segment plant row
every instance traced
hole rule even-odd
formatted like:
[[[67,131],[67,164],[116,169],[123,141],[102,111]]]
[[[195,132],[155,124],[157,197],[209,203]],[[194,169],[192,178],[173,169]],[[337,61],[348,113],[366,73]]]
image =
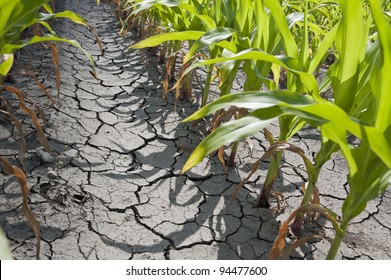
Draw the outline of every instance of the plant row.
[[[283,251],[289,227],[295,235],[299,235],[305,216],[322,215],[332,223],[336,233],[326,259],[335,258],[350,221],[364,211],[368,202],[381,195],[391,184],[391,111],[391,51],[390,2],[378,0],[344,0],[332,1],[310,0],[301,1],[285,0],[241,0],[237,1],[217,0],[117,0],[119,17],[123,25],[123,32],[136,27],[143,39],[130,48],[155,48],[166,62],[167,73],[163,83],[165,92],[176,89],[176,95],[191,98],[192,82],[195,69],[203,67],[207,72],[201,98],[201,108],[184,121],[194,121],[214,114],[213,131],[198,145],[185,164],[181,172],[185,172],[216,151],[221,155],[224,145],[231,144],[230,162],[234,160],[238,142],[264,129],[270,145],[269,150],[253,165],[252,173],[256,172],[261,161],[270,158],[269,168],[261,193],[256,202],[257,207],[270,207],[269,200],[283,155],[286,151],[297,153],[303,158],[307,173],[307,182],[303,184],[304,195],[300,204],[281,227],[268,258],[280,258]],[[340,215],[320,204],[317,185],[320,172],[334,153],[341,153],[347,162],[349,191],[340,210]],[[321,145],[313,162],[307,158],[302,150],[288,142],[290,138],[301,130],[306,124],[315,127],[321,132]],[[233,84],[239,72],[245,74],[243,92],[232,93]],[[275,140],[266,129],[276,119],[279,123],[279,135]],[[221,96],[210,103],[210,84],[216,81]],[[359,145],[351,145],[347,140],[353,134],[359,141]],[[180,57],[182,68],[177,74],[174,67]],[[324,72],[324,77],[319,84],[316,79],[320,70]],[[169,79],[176,79],[175,85],[169,89]],[[245,184],[248,179],[244,178],[239,187]],[[230,119],[222,124],[221,119]],[[344,186],[330,186],[335,189]]]

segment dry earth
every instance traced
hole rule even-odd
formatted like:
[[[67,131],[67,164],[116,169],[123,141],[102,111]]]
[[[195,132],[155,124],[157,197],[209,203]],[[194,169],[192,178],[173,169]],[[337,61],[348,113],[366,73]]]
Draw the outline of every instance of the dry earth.
[[[184,175],[180,175],[180,169],[201,138],[206,122],[187,124],[180,122],[198,107],[191,102],[177,101],[170,95],[166,101],[162,101],[161,68],[157,58],[147,51],[126,49],[138,39],[134,34],[118,36],[119,24],[113,17],[112,7],[106,4],[97,7],[94,0],[78,1],[58,1],[61,9],[70,9],[84,16],[97,31],[104,47],[102,56],[94,37],[86,28],[64,21],[54,24],[60,36],[75,38],[95,57],[98,80],[93,78],[85,58],[78,49],[65,45],[60,46],[62,81],[59,109],[53,108],[29,78],[15,75],[15,85],[38,101],[49,120],[45,130],[55,156],[54,162],[46,163],[38,156],[40,147],[33,129],[27,118],[24,122],[28,147],[26,158],[26,170],[31,191],[30,204],[41,224],[42,238],[41,259],[265,259],[277,235],[279,226],[300,203],[302,195],[300,188],[305,176],[302,162],[297,155],[286,153],[275,189],[285,195],[287,207],[283,213],[253,207],[269,164],[266,161],[234,199],[230,197],[237,183],[248,174],[251,165],[269,148],[263,134],[256,135],[240,146],[237,165],[228,169],[228,176],[217,159],[212,158],[209,164],[205,161]],[[391,259],[391,193],[388,189],[383,196],[369,203],[366,211],[351,224],[337,259]],[[33,259],[35,255],[35,239],[22,214],[20,188],[15,179],[0,172],[0,223],[10,242],[14,256],[18,259]],[[322,171],[319,186],[322,204],[338,212],[348,191],[345,161],[339,156],[335,156]],[[39,78],[55,96],[54,69],[52,65],[50,52],[36,47],[29,49]],[[10,122],[0,115],[0,154],[17,163],[18,142],[14,140],[17,134]],[[297,259],[324,259],[330,245],[327,238],[301,246],[291,257]],[[290,142],[302,148],[311,159],[319,147],[319,135],[314,129],[306,128]],[[28,55],[22,51],[15,72],[28,63]],[[334,236],[330,224],[319,221],[328,237]],[[271,126],[270,131],[277,133],[277,126]],[[236,87],[240,91],[240,80]]]

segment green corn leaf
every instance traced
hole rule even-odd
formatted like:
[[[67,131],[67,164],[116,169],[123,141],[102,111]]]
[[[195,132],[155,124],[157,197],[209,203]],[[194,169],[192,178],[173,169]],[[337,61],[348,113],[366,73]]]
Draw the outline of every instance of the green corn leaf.
[[[297,75],[300,79],[308,91],[313,97],[315,99],[320,102],[324,102],[322,98],[319,95],[318,90],[318,86],[316,80],[313,75],[303,72],[299,70],[300,68],[298,60],[296,59],[281,55],[275,56],[268,54],[261,50],[257,49],[248,49],[229,57],[224,57],[207,60],[192,64],[183,74],[180,80],[188,73],[194,69],[202,66],[219,63],[232,60],[260,60],[270,62],[281,66]]]
[[[350,115],[357,118],[371,125],[375,126],[377,116],[378,100],[377,96],[378,88],[381,84],[379,80],[381,68],[382,68],[380,43],[378,39],[373,43],[368,46],[365,58],[359,67],[360,69],[359,82],[357,87],[357,91],[353,106]]]
[[[80,24],[84,26],[89,27],[89,26],[85,19],[81,16],[71,11],[66,10],[68,11],[58,12],[59,13],[46,14],[40,13],[40,15],[36,18],[40,20],[35,20],[29,24],[29,26],[35,23],[38,23],[46,27],[52,35],[56,35],[48,23],[44,22],[54,18],[63,18],[68,19],[74,22],[75,23]]]
[[[380,195],[390,186],[391,182],[391,170],[383,165],[382,165],[380,160],[380,165],[376,164],[372,166],[370,172],[368,172],[372,175],[370,179],[362,178],[363,176],[359,173],[354,174],[354,176],[349,175],[349,180],[350,192],[344,202],[342,209],[344,216],[344,220],[348,221],[352,219],[358,215],[366,208],[367,202],[376,198]],[[362,159],[360,154],[356,160]],[[362,150],[357,152],[361,154]],[[379,163],[378,158],[377,161]]]
[[[88,27],[88,25],[85,19],[81,16],[71,11],[70,11],[66,10],[68,11],[58,12],[53,15],[56,18],[65,18],[70,20],[78,24],[84,25],[84,26]]]
[[[13,64],[14,59],[14,55],[12,54],[0,54],[0,78],[1,80],[1,76],[6,76],[7,74],[10,70]]]
[[[218,25],[221,21],[222,17],[222,1],[220,0],[213,0],[213,5],[211,6],[211,10],[212,14],[214,17],[214,23],[215,21]]]
[[[51,35],[55,36],[56,34],[51,27],[46,21],[41,20],[42,17],[39,17],[33,20],[28,24],[23,27],[23,29],[25,29],[35,24],[39,24],[43,26],[49,31]]]
[[[87,57],[91,64],[91,67],[94,68],[94,61],[92,55],[88,52],[82,48],[82,47],[78,42],[74,40],[70,40],[53,36],[51,35],[44,35],[46,36],[38,37],[40,36],[35,36],[32,38],[28,40],[23,40],[19,41],[14,44],[8,44],[3,47],[2,52],[6,52],[11,53],[17,50],[32,44],[36,44],[37,43],[50,41],[61,42],[69,44],[81,50],[86,57]]]
[[[232,106],[254,110],[262,108],[266,108],[281,104],[294,104],[297,106],[303,106],[307,105],[314,104],[314,102],[306,96],[289,91],[275,90],[277,91],[259,92],[232,93],[222,97],[200,109],[184,120],[184,122],[193,121],[214,113],[222,109],[227,107]]]
[[[327,139],[331,139],[334,143],[338,144],[344,157],[346,159],[349,169],[350,174],[354,174],[358,172],[358,168],[357,163],[355,160],[349,145],[347,142],[347,133],[346,129],[343,128],[334,123],[330,122],[325,124],[323,124],[321,129],[322,133],[322,137],[326,138]]]
[[[137,49],[157,46],[162,43],[168,41],[182,41],[191,40],[195,41],[199,39],[201,36],[205,34],[205,32],[201,31],[182,31],[180,32],[175,32],[160,34],[152,36],[133,45],[128,48],[133,49]]]
[[[251,116],[247,116],[240,119],[236,121],[221,125],[204,139],[196,148],[191,155],[183,167],[182,172],[183,173],[199,163],[208,155],[220,147],[227,143],[241,140],[263,129],[270,124],[273,119],[261,120],[256,117]],[[277,108],[276,116],[279,112]]]
[[[334,42],[337,34],[339,24],[337,23],[326,35],[320,43],[317,48],[315,53],[313,57],[309,63],[308,69],[308,73],[314,73],[316,69],[320,64],[324,57],[327,53]]]
[[[332,122],[345,129],[356,136],[361,140],[369,144],[369,146],[386,165],[391,168],[391,147],[390,143],[386,138],[384,134],[374,127],[364,125],[357,122],[351,119],[342,109],[335,105],[330,103],[325,103],[321,104],[313,104],[306,106],[301,107],[289,106],[288,108],[300,110],[300,114],[304,112],[304,115],[308,113],[314,116],[319,117]]]
[[[280,33],[283,39],[287,55],[294,58],[298,58],[298,47],[294,39],[292,34],[289,29],[286,17],[282,7],[281,6],[278,0],[264,0],[265,5],[267,6],[274,19]]]
[[[4,0],[0,2],[0,38],[3,38],[4,38],[5,34],[9,33],[11,29],[15,28],[19,28],[27,24],[33,20],[37,14],[42,5],[48,2],[48,0]],[[0,39],[0,47],[2,43],[2,39]]]
[[[382,12],[379,1],[371,0],[369,2],[376,26],[378,30],[382,53],[382,64],[380,76],[379,85],[375,93],[378,97],[378,113],[376,121],[376,127],[384,131],[388,130],[389,137],[391,134],[391,88],[391,81],[390,77],[391,69],[391,31],[390,24],[385,18]]]
[[[225,24],[222,26],[230,27],[234,27],[237,9],[237,5],[236,1],[226,0],[219,0],[217,1],[221,2],[220,7],[222,12],[221,14],[224,19],[225,19]]]
[[[48,4],[50,3],[45,3],[43,6],[43,7],[48,13],[53,14],[54,14],[54,12],[50,5]]]
[[[216,43],[227,39],[232,36],[235,32],[235,30],[230,28],[220,27],[213,29],[203,34],[193,45],[186,56],[183,63],[185,63],[189,61],[193,56],[195,54],[203,48],[207,46],[211,47],[210,46]]]
[[[241,0],[237,1],[237,10],[235,18],[235,30],[237,30],[240,35],[240,36],[244,36],[248,37],[250,36],[254,26],[255,26],[253,21],[254,19],[254,5],[252,1],[250,0]]]
[[[217,27],[215,22],[214,22],[212,18],[207,15],[199,14],[194,7],[188,4],[181,3],[178,7],[183,9],[190,13],[192,15],[200,19],[205,25],[207,29],[208,31]]]
[[[270,21],[268,16],[265,11],[262,1],[255,1],[254,6],[255,19],[256,29],[254,37],[252,43],[252,47],[263,49],[263,50],[268,51],[267,46],[268,46],[269,38],[269,25]]]
[[[303,37],[301,40],[300,59],[301,66],[304,67],[307,63],[309,57],[308,50],[309,52],[308,39],[308,0],[305,0],[305,5],[304,20]]]
[[[175,0],[143,0],[145,1],[141,1],[136,4],[137,9],[136,7],[132,12],[131,15],[135,15],[140,13],[153,7],[158,5],[162,5],[168,7],[175,7],[179,5],[179,2]]]
[[[204,107],[186,119],[185,121],[195,120],[217,111],[228,106],[237,106],[252,109],[258,109],[251,114],[264,120],[267,116],[261,115],[265,112],[261,110],[278,106],[281,115],[293,115],[309,121],[318,126],[330,122],[341,129],[347,130],[369,145],[373,152],[389,167],[391,167],[391,146],[389,142],[381,132],[375,128],[361,124],[354,120],[339,107],[331,103],[316,103],[305,97],[300,94],[289,92],[283,92],[273,91],[273,92],[233,94],[222,97]],[[340,136],[332,135],[327,136],[336,143],[341,144]]]
[[[367,38],[366,36],[367,32],[363,17],[363,9],[360,0],[339,0],[343,13],[342,21],[339,26],[336,41],[336,45],[339,52],[340,59],[336,65],[332,80],[335,103],[347,112],[350,111],[355,95],[358,77],[358,64],[362,61],[364,56]]]
[[[228,61],[221,63],[218,70],[218,74],[220,79],[219,85],[218,85],[221,92],[221,96],[227,95],[231,92],[233,84],[239,69],[240,61]],[[227,49],[223,49],[221,56],[224,57],[230,57],[235,54]],[[212,65],[211,65],[207,67],[214,66]]]
[[[286,137],[287,140],[294,136],[297,133],[308,123],[306,121],[301,119],[298,117],[293,117],[293,119],[289,122],[290,126],[287,134]]]

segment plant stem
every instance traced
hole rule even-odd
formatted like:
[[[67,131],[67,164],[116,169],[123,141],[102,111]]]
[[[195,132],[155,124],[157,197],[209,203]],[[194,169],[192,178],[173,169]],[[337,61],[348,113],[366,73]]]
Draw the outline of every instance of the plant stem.
[[[273,185],[278,173],[278,169],[281,161],[282,155],[282,151],[279,151],[275,153],[271,159],[266,177],[262,191],[255,204],[254,207],[267,208],[271,207],[269,201],[270,195]]]
[[[300,206],[303,206],[310,203],[311,199],[312,194],[313,196],[315,184],[319,175],[321,168],[316,168],[314,181],[310,181],[306,189]],[[300,236],[301,226],[302,225],[304,218],[305,213],[299,213],[294,220],[291,226],[292,231],[296,236]]]
[[[184,79],[183,90],[183,95],[186,101],[187,100],[191,100],[192,87],[193,81],[193,72],[191,72],[187,74]]]
[[[314,188],[317,184],[320,173],[323,166],[330,158],[332,154],[339,148],[334,142],[328,141],[322,144],[321,147],[316,157],[316,163],[314,167],[314,171],[313,174],[309,174],[309,180],[307,188],[305,191],[304,196],[301,203],[301,207],[309,203],[310,203],[314,190]],[[304,215],[303,213],[299,213],[296,217],[291,226],[292,231],[296,236],[300,235],[300,231],[302,223],[303,223]]]
[[[340,245],[344,237],[344,236],[341,235],[337,233],[336,234],[335,238],[334,238],[329,251],[326,257],[327,260],[334,260],[339,250]],[[342,229],[344,233],[347,227],[347,221],[342,221],[341,224],[341,229]]]
[[[271,191],[275,180],[278,174],[279,165],[280,165],[283,153],[282,151],[277,151],[271,158],[268,170],[263,187],[262,191],[255,204],[254,207],[265,208],[270,208],[269,200]],[[280,125],[280,134],[278,140],[283,142],[287,140],[287,132],[288,130],[285,125]],[[274,142],[274,140],[269,140],[271,146]],[[280,124],[284,122],[280,117]]]
[[[236,156],[239,143],[240,142],[234,142],[232,145],[231,152],[228,162],[229,165],[234,165]]]
[[[208,66],[207,65],[207,70],[208,70],[206,79],[205,84],[205,86],[202,94],[201,107],[203,107],[206,105],[209,91],[211,82],[213,69],[214,65],[212,64]]]

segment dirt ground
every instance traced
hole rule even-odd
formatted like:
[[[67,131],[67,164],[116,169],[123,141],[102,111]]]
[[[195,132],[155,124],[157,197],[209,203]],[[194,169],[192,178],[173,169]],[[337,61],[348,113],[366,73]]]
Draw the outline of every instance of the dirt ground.
[[[94,56],[98,80],[92,77],[87,60],[79,50],[66,45],[60,45],[60,64],[62,79],[59,109],[52,107],[29,77],[15,75],[13,85],[24,90],[27,95],[37,100],[48,120],[45,130],[55,157],[47,163],[40,155],[40,145],[33,127],[21,112],[17,115],[24,120],[27,141],[26,168],[30,190],[30,205],[41,224],[42,243],[40,259],[265,259],[278,233],[279,226],[300,203],[302,197],[301,186],[306,177],[302,161],[296,154],[286,153],[274,188],[286,198],[286,209],[282,212],[252,207],[261,189],[268,165],[266,160],[235,198],[231,197],[236,185],[249,173],[251,166],[269,147],[262,132],[240,144],[236,165],[229,167],[227,175],[216,157],[204,162],[185,174],[180,174],[181,168],[202,137],[207,125],[204,121],[186,124],[180,121],[196,110],[198,86],[195,87],[195,98],[193,102],[176,100],[170,94],[166,101],[162,100],[162,66],[154,55],[144,50],[128,50],[129,46],[138,40],[136,34],[118,35],[120,25],[113,15],[112,7],[103,3],[99,8],[94,0],[73,1],[59,1],[60,8],[72,10],[82,15],[96,30],[103,44],[104,54],[100,52],[94,35],[85,28],[66,21],[55,23],[55,29],[60,36],[77,40]],[[391,193],[388,189],[381,197],[369,203],[366,211],[351,223],[338,255],[337,259],[391,259]],[[35,237],[23,215],[21,207],[21,190],[15,178],[0,172],[0,225],[8,237],[15,259],[35,259]],[[341,156],[337,155],[324,167],[319,182],[321,204],[339,213],[348,190],[346,164]],[[34,47],[29,49],[37,76],[55,97],[55,78],[50,50]],[[17,164],[18,144],[16,131],[7,118],[0,114],[0,154]],[[330,246],[330,241],[326,238],[301,245],[290,258],[296,259],[324,259]],[[319,134],[314,128],[305,128],[289,142],[303,149],[311,160],[319,147]],[[321,230],[331,239],[334,235],[331,225],[320,218],[316,227],[308,225],[306,231]],[[21,52],[14,72],[29,64],[28,53]],[[278,127],[273,124],[269,130],[277,135]],[[274,200],[271,207],[276,208],[277,204]],[[241,87],[239,79],[237,89]]]

